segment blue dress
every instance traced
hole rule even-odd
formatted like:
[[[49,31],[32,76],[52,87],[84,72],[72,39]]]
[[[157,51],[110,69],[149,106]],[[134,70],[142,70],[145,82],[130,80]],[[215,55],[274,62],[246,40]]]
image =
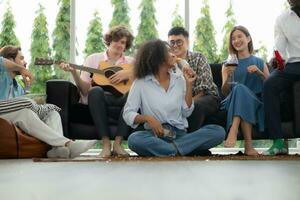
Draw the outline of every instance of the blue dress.
[[[237,68],[233,74],[234,80],[238,84],[234,84],[231,91],[227,97],[222,101],[221,105],[221,109],[225,109],[227,112],[227,123],[226,127],[228,131],[232,124],[234,116],[238,116],[245,121],[257,127],[260,132],[264,131],[264,110],[262,100],[263,80],[257,75],[248,73],[247,67],[251,65],[256,65],[262,72],[264,67],[264,63],[262,59],[252,55],[252,56],[243,59],[239,59],[239,63]]]

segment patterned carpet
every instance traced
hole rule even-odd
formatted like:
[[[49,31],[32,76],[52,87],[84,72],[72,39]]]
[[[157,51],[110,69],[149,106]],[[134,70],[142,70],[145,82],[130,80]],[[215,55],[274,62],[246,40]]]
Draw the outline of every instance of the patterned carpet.
[[[145,157],[133,156],[122,158],[123,157],[118,157],[102,158],[92,155],[86,155],[82,156],[72,159],[61,159],[39,158],[33,158],[32,160],[35,162],[93,162],[97,161],[102,162],[146,162],[151,162],[155,161],[159,162],[164,161],[162,162],[168,161],[172,162],[173,161],[199,161],[222,160],[300,160],[300,154],[290,155],[265,156],[264,155],[254,156],[246,156],[241,152],[236,153],[238,154],[225,155],[221,155],[203,156],[183,157],[185,156],[167,157]]]

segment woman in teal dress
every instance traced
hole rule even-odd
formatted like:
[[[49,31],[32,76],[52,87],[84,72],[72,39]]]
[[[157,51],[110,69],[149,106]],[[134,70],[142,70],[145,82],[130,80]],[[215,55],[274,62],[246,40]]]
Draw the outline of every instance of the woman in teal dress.
[[[235,26],[230,34],[229,43],[229,54],[234,55],[238,58],[238,67],[222,65],[222,92],[226,97],[222,103],[222,109],[227,110],[227,127],[228,135],[224,145],[226,147],[234,147],[236,142],[239,129],[243,134],[245,145],[245,149],[244,153],[247,155],[258,155],[258,152],[252,147],[252,127],[254,126],[258,127],[259,131],[264,131],[264,111],[262,101],[263,80],[269,75],[269,71],[266,65],[261,58],[259,58],[253,55],[253,42],[248,30],[242,26]],[[230,82],[234,77],[234,83]]]

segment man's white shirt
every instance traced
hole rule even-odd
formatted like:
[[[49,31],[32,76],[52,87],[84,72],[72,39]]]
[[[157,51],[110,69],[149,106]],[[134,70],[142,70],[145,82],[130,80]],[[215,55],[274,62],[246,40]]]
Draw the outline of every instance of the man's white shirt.
[[[280,53],[285,60],[290,63],[299,62],[300,62],[300,19],[294,11],[290,10],[288,10],[281,14],[277,19],[275,23],[275,30],[274,34],[275,42],[275,47]]]

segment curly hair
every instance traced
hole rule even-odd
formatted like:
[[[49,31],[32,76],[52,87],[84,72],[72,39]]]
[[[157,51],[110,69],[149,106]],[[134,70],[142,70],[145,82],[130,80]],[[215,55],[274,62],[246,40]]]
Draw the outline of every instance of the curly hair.
[[[298,6],[300,6],[300,0],[288,0],[288,2],[292,8]]]
[[[0,49],[0,56],[1,56],[7,59],[11,59],[15,60],[17,56],[19,51],[21,51],[21,47],[17,46],[9,45],[8,45],[4,46],[4,47]]]
[[[159,71],[159,69],[160,65],[167,61],[168,55],[168,50],[167,43],[159,39],[154,39],[156,40],[151,40],[146,42],[142,44],[140,48],[139,48],[135,58],[135,62],[134,71],[135,78],[140,79],[145,77],[146,76],[151,74],[156,75]]]
[[[250,37],[250,42],[248,44],[248,49],[251,55],[254,51],[252,38],[248,30],[248,29],[243,26],[239,25],[240,26],[235,26],[230,33],[229,40],[228,50],[229,54],[236,54],[237,56],[237,50],[233,47],[232,42],[232,36],[235,31],[238,30],[242,32],[247,36],[245,37]]]
[[[134,38],[134,37],[128,29],[124,26],[120,25],[121,26],[116,26],[110,29],[110,31],[104,35],[103,40],[104,38],[104,43],[108,46],[110,45],[112,41],[118,41],[124,37],[126,37],[126,46],[125,50],[128,50],[132,45]]]

